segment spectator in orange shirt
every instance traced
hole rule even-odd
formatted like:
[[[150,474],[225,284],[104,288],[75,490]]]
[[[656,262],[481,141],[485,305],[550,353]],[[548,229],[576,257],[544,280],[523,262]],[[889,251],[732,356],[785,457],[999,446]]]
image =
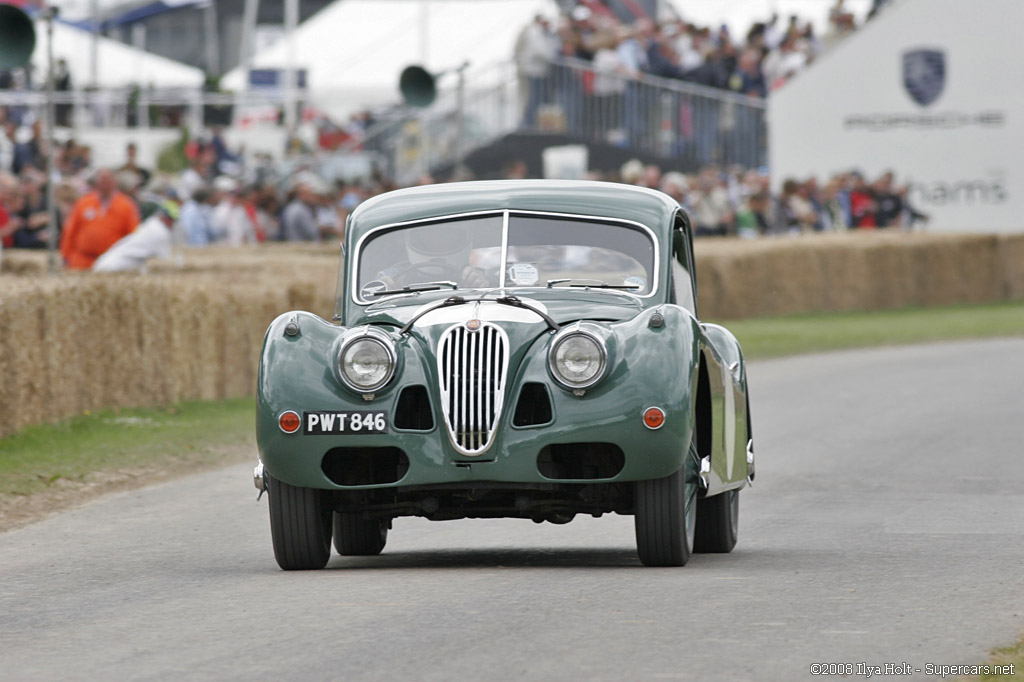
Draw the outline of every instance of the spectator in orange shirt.
[[[133,231],[140,221],[138,209],[129,197],[118,191],[113,173],[107,169],[100,169],[94,177],[93,191],[81,197],[75,204],[65,225],[61,241],[61,251],[67,266],[72,269],[89,269],[94,261],[116,242]]]

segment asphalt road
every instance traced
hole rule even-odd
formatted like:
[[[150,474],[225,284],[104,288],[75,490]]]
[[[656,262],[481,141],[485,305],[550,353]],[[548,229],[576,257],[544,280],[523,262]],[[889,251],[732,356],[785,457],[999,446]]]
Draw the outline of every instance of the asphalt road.
[[[31,680],[729,680],[809,680],[811,662],[909,663],[912,668],[981,662],[990,646],[1009,644],[1024,627],[1024,339],[841,353],[756,363],[750,369],[759,479],[741,495],[740,543],[730,555],[698,555],[683,569],[645,569],[636,560],[631,517],[581,518],[566,526],[536,525],[528,521],[397,521],[384,555],[376,558],[333,558],[324,572],[281,573],[272,558],[266,500],[256,504],[248,466],[238,466],[100,500],[0,537],[0,680]]]

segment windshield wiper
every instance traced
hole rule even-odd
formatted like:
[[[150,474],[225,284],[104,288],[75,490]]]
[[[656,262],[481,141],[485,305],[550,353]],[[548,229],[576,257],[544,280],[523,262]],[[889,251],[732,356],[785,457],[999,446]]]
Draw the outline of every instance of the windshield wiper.
[[[426,307],[414,316],[399,330],[399,334],[403,336],[409,333],[415,322],[428,313],[441,308],[460,305],[467,303],[466,299],[461,296],[452,296],[431,307]]]
[[[379,296],[406,293],[413,293],[438,290],[444,287],[449,287],[454,290],[458,289],[458,284],[453,281],[433,281],[435,282],[414,283],[403,287],[399,289],[386,289],[370,293],[371,296]]]
[[[619,290],[634,290],[641,289],[643,285],[630,284],[632,285],[616,285],[606,283],[600,280],[581,278],[566,278],[558,279],[548,280],[546,284],[547,288],[554,288],[555,285],[569,282],[569,287],[576,288],[614,289]],[[574,282],[588,282],[586,283],[572,283]]]

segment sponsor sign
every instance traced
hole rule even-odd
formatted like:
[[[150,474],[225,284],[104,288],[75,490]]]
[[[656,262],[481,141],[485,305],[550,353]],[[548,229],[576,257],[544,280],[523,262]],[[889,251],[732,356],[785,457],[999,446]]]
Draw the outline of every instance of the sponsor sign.
[[[1024,22],[1024,3],[1017,0],[989,0],[984,3],[966,3],[959,0],[909,0],[891,4],[865,27],[849,36],[769,98],[769,145],[772,182],[777,189],[787,179],[817,177],[821,182],[840,172],[858,170],[870,181],[892,170],[898,186],[907,185],[909,203],[931,217],[925,229],[936,231],[1024,232],[1024,126],[1024,70],[1012,67],[1019,61],[1017,28]]]
[[[904,52],[902,61],[903,71],[903,83],[908,93],[919,105],[927,106],[933,103],[943,91],[945,80],[945,53],[939,49],[915,49]]]

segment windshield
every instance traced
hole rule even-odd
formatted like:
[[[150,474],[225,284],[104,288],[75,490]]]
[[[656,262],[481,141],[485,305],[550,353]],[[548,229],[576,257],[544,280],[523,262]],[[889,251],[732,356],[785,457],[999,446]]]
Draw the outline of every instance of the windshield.
[[[643,296],[654,292],[655,244],[647,231],[629,224],[587,219],[511,213],[508,220],[507,249],[503,244],[503,213],[420,223],[371,233],[356,254],[358,260],[355,276],[357,299],[361,304],[377,301],[382,293],[429,286],[466,288],[608,286]]]

